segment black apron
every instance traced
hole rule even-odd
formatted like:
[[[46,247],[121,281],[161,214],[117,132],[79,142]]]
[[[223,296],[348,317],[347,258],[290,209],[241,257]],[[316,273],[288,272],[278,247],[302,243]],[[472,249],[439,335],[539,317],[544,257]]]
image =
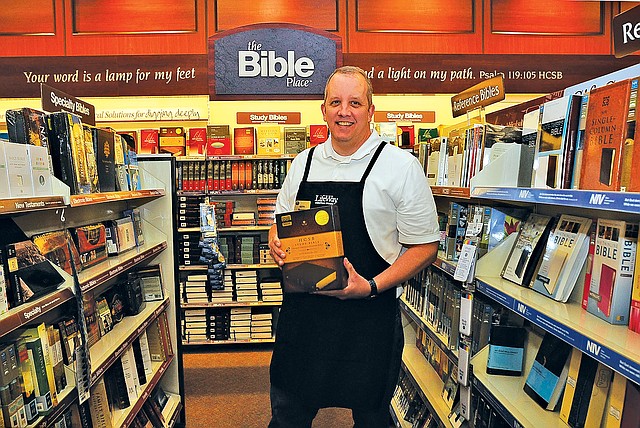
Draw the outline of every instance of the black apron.
[[[305,404],[314,407],[342,407],[367,411],[378,409],[390,398],[388,394],[389,372],[400,367],[392,367],[392,354],[394,342],[394,329],[399,311],[396,296],[396,288],[394,287],[371,299],[341,300],[337,298],[303,293],[285,294],[278,319],[275,344],[271,364],[271,381],[273,385],[304,400]],[[345,254],[358,273],[367,279],[372,278],[390,266],[378,253],[372,243],[365,224],[362,200],[365,181],[386,143],[382,143],[377,149],[360,181],[356,182],[307,182],[315,147],[310,151],[296,201],[311,201],[311,207],[327,204],[315,204],[315,200],[337,199]]]

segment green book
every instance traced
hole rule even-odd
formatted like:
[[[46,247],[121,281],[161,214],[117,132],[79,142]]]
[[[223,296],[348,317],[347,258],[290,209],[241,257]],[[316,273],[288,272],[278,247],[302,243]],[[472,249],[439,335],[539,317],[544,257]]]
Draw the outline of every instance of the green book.
[[[34,383],[36,398],[36,405],[39,414],[46,414],[53,406],[47,374],[44,352],[41,341],[39,337],[24,337],[24,342],[27,349],[29,360],[32,365],[32,376],[35,381]]]

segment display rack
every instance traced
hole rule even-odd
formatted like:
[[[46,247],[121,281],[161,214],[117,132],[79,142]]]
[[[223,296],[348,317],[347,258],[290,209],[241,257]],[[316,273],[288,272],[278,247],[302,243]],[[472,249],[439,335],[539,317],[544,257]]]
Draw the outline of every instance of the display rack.
[[[567,303],[556,302],[531,289],[521,287],[501,278],[500,271],[515,239],[514,233],[509,238],[477,261],[475,273],[475,291],[509,309],[544,331],[556,336],[636,383],[640,383],[640,335],[630,331],[626,325],[613,325],[583,310],[581,303],[582,287],[579,283]],[[637,219],[640,212],[640,194],[617,192],[605,192],[565,189],[560,190],[550,189],[478,187],[469,192],[468,204],[506,204],[535,207],[537,212],[555,214],[568,210],[579,215],[594,217],[607,217],[609,213],[617,218]],[[471,360],[472,370],[471,385],[512,427],[567,427],[556,413],[543,410],[524,393],[522,388],[540,340],[535,334],[530,334],[525,357],[525,373],[519,377],[486,375],[487,348],[482,349]],[[432,188],[433,193],[438,197],[465,198],[464,192],[449,188]],[[449,275],[455,274],[456,264],[439,256],[433,265]],[[418,324],[420,317],[403,304],[404,312]]]
[[[140,167],[143,184],[147,190],[80,195],[6,199],[0,200],[0,215],[11,216],[27,236],[50,230],[58,230],[98,221],[112,219],[125,208],[140,207],[146,244],[116,256],[110,256],[105,261],[84,270],[78,275],[77,282],[81,288],[78,292],[84,293],[105,285],[139,264],[154,262],[160,263],[167,274],[173,271],[173,256],[164,250],[171,247],[172,243],[161,230],[167,230],[165,222],[171,223],[170,197],[166,196],[167,189],[161,178],[163,174],[161,163],[140,161]],[[170,304],[174,299],[174,288],[173,275],[163,275],[166,298],[160,302],[148,302],[145,310],[137,316],[126,317],[110,332],[90,348],[92,366],[91,383],[95,383],[109,366],[119,358],[125,349],[164,311],[175,321],[175,310]],[[76,299],[73,279],[56,267],[67,280],[56,290],[46,295],[13,308],[7,313],[0,315],[0,329],[3,337],[16,334],[20,329],[37,325],[43,321],[52,319],[50,314],[61,310],[62,306]],[[179,419],[183,394],[179,387],[177,365],[170,359],[154,368],[154,376],[145,386],[145,392],[141,394],[136,405],[127,409],[127,414],[116,417],[118,427],[130,425],[152,389],[159,384],[173,395],[172,413],[167,413],[174,425]],[[71,406],[78,403],[79,395],[74,379],[58,396],[59,403],[46,416],[37,418],[33,426],[51,426]],[[173,348],[177,348],[175,328],[170,336]],[[163,170],[170,172],[171,168],[165,164]]]
[[[253,211],[257,213],[256,200],[261,197],[274,197],[278,194],[279,189],[213,190],[211,181],[207,179],[206,185],[198,191],[188,190],[179,190],[185,188],[183,171],[183,185],[180,186],[180,172],[178,172],[175,196],[176,202],[188,198],[193,201],[199,198],[210,202],[219,201],[233,201],[236,211]],[[232,301],[218,302],[212,301],[206,302],[198,301],[193,303],[181,298],[180,303],[181,315],[186,310],[220,308],[271,308],[273,314],[272,337],[268,339],[236,339],[231,332],[228,340],[216,340],[209,338],[205,340],[191,338],[186,327],[182,333],[183,339],[180,345],[189,346],[240,344],[261,344],[274,342],[275,324],[280,302],[244,302]],[[176,168],[186,170],[189,164],[198,165],[198,162],[221,161],[245,161],[278,160],[290,161],[293,157],[287,156],[240,155],[226,155],[224,156],[185,156],[176,158]],[[232,226],[218,223],[216,229],[218,237],[229,236],[237,237],[246,234],[260,235],[261,241],[265,243],[270,226],[254,225]],[[279,266],[273,263],[235,263],[225,260],[224,272],[239,272],[245,270],[256,270],[259,278],[271,276],[279,276]],[[188,275],[206,274],[208,266],[191,260],[187,265],[179,257],[177,261],[177,283],[185,281]],[[199,226],[189,224],[185,227],[181,227],[179,218],[175,232],[178,237],[190,234],[194,237],[202,231]]]

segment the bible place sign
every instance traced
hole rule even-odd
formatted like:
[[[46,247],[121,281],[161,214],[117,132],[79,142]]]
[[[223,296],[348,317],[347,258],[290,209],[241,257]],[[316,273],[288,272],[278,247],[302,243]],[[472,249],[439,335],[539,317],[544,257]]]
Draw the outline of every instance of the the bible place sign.
[[[334,69],[342,64],[341,39],[331,33],[299,25],[278,23],[250,25],[223,32],[209,38],[208,60],[209,90],[210,99],[271,99],[322,98],[325,82]]]

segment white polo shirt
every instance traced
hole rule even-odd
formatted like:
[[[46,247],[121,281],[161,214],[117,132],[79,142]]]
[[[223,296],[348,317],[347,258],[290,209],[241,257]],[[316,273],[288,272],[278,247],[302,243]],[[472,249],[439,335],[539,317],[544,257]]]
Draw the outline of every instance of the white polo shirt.
[[[409,153],[393,145],[389,145],[383,149],[365,183],[363,201],[365,222],[373,244],[380,255],[390,264],[398,258],[402,250],[402,244],[421,244],[439,241],[439,227],[436,206],[425,175],[417,159]],[[360,180],[381,140],[380,136],[374,131],[365,143],[352,156],[341,156],[334,151],[331,142],[331,138],[316,147],[307,181],[337,181],[356,182]],[[276,213],[293,211],[297,192],[304,173],[310,148],[295,156],[277,199]]]

